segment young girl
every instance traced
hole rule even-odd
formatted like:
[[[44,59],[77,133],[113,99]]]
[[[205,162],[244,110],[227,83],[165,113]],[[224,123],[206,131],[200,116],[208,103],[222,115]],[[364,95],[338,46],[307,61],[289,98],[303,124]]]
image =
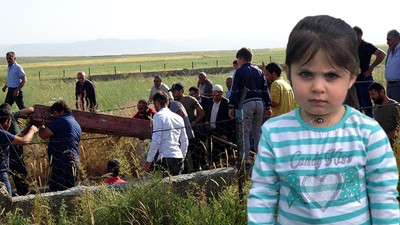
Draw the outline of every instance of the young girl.
[[[107,173],[108,178],[103,182],[107,184],[125,183],[127,182],[119,177],[120,161],[117,159],[110,159],[107,164],[107,168],[108,174]]]
[[[303,18],[291,32],[286,51],[285,71],[292,85],[295,96],[300,108],[278,117],[272,118],[262,126],[262,135],[259,145],[259,150],[252,174],[252,186],[248,200],[248,224],[399,224],[399,206],[396,198],[398,194],[396,190],[398,175],[396,163],[388,140],[385,133],[376,121],[343,104],[348,90],[355,81],[359,68],[356,36],[351,27],[342,20],[326,16],[317,16]]]

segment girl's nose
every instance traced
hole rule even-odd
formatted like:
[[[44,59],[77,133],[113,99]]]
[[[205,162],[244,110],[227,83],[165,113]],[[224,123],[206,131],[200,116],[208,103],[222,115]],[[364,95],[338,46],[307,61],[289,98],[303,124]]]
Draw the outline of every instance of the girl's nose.
[[[311,87],[311,91],[314,93],[321,93],[325,92],[325,83],[324,79],[319,78],[315,78],[317,79],[314,79]]]

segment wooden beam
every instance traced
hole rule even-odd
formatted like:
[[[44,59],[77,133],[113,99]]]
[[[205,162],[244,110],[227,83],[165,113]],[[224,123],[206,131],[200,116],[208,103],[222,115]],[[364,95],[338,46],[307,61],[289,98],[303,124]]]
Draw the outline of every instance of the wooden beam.
[[[110,115],[95,113],[82,111],[72,110],[72,114],[81,127],[83,132],[114,135],[117,136],[121,136],[136,137],[142,139],[150,139],[152,134],[151,122],[148,120],[135,119],[131,118],[114,116]],[[34,112],[31,118],[33,124],[39,126],[43,125],[43,119],[46,127],[55,119],[51,113],[51,107],[42,105],[34,105]]]

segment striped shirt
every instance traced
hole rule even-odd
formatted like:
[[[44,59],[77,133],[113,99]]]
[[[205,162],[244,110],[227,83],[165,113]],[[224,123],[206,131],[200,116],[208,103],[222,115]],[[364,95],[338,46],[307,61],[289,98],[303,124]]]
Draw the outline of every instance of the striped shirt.
[[[386,134],[375,120],[364,115],[350,107],[346,106],[346,112],[342,119],[336,124],[328,127],[314,127],[302,120],[298,109],[269,120],[262,126],[262,136],[260,140],[258,153],[252,174],[252,185],[248,199],[248,220],[249,224],[379,224],[399,224],[399,206],[396,198],[398,194],[396,188],[398,180],[398,174],[396,162]],[[274,215],[277,207],[278,213]]]

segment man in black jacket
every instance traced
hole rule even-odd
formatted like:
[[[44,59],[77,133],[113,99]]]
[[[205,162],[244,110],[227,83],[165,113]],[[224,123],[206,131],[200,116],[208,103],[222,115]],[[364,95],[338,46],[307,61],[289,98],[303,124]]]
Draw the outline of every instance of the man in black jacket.
[[[212,87],[212,99],[206,103],[208,105],[205,107],[206,113],[206,127],[210,134],[220,138],[227,141],[233,141],[235,138],[234,131],[234,127],[235,123],[233,121],[229,116],[229,100],[223,97],[223,87],[218,84]],[[210,162],[217,163],[221,157],[225,159],[225,155],[220,155],[225,153],[225,144],[215,140],[213,140],[213,147],[211,150],[210,158],[211,156]]]
[[[76,108],[81,110],[85,110],[85,106],[92,112],[94,112],[97,108],[97,99],[95,86],[90,80],[86,79],[86,73],[82,71],[77,73],[77,77],[78,81],[76,84],[76,90],[75,94],[76,98]],[[86,100],[86,105],[85,103]]]

